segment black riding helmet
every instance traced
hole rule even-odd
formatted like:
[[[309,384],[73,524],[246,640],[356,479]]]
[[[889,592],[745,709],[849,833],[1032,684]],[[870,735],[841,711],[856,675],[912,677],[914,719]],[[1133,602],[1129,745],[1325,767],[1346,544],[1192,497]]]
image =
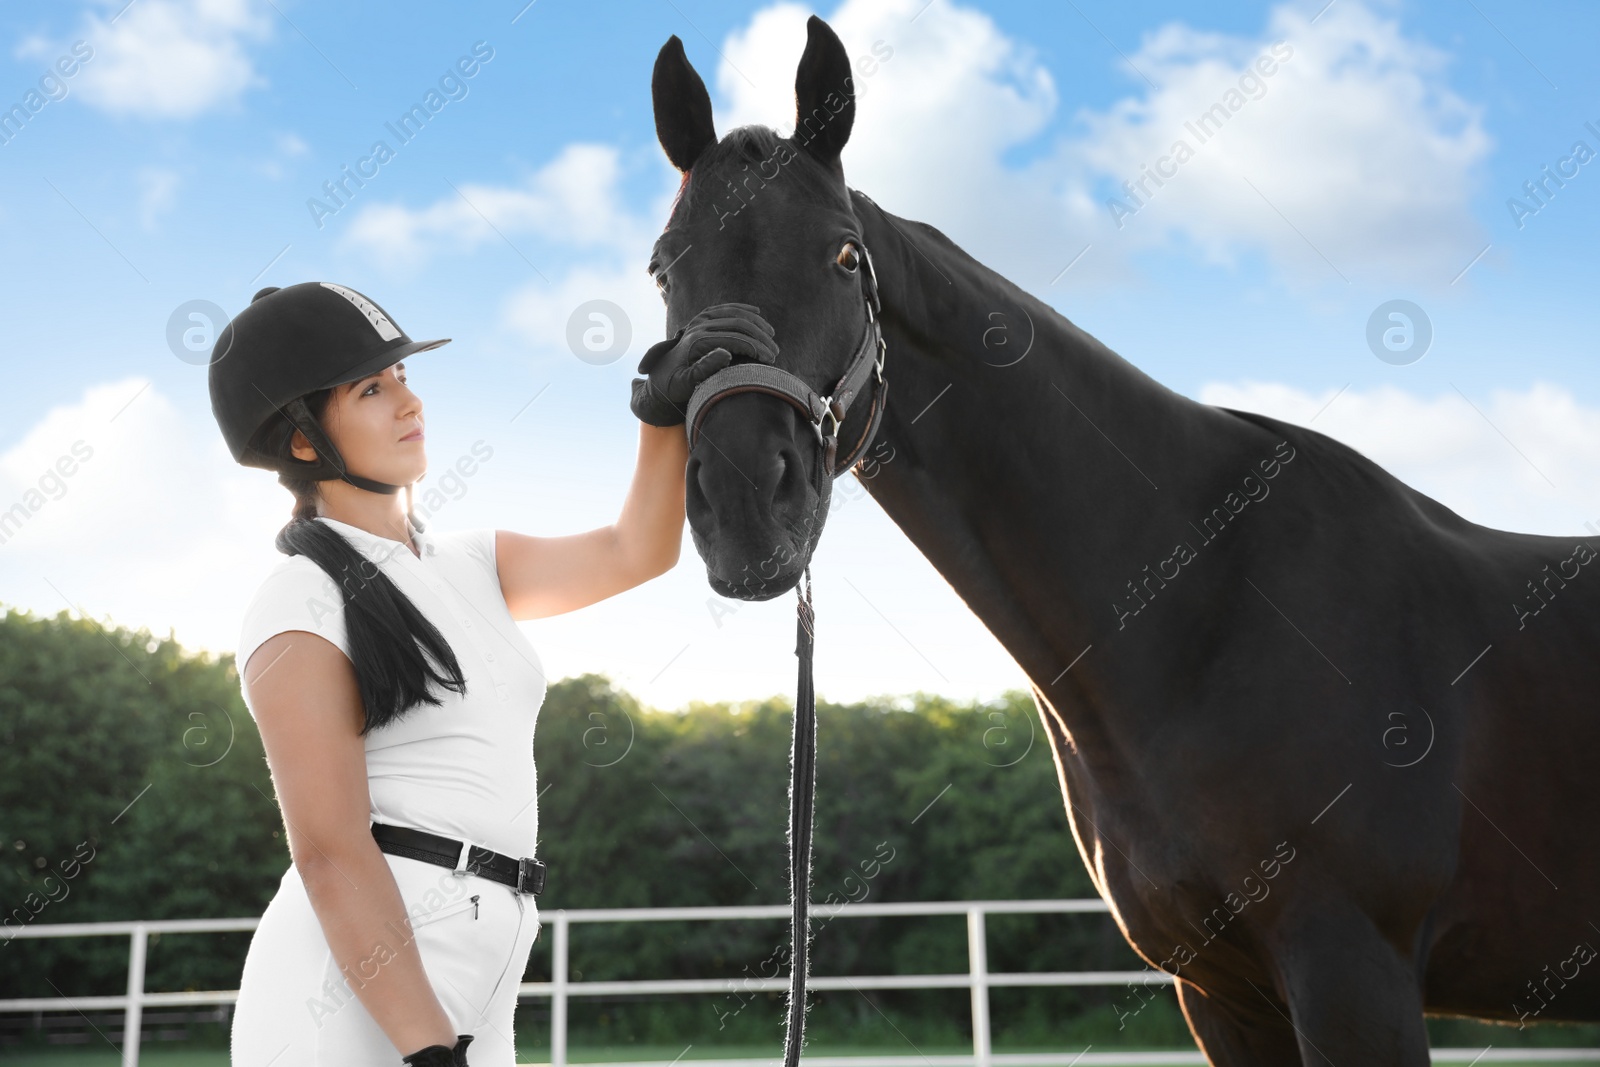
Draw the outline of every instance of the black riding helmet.
[[[355,381],[388,368],[412,354],[438,347],[451,340],[412,341],[378,304],[357,291],[329,282],[307,282],[281,288],[269,286],[255,294],[250,305],[224,327],[213,348],[207,372],[213,412],[232,455],[242,465],[278,471],[280,483],[288,476],[320,481],[338,478],[372,492],[392,494],[403,488],[353,474],[304,401],[306,394]],[[276,416],[282,416],[303,433],[318,455],[318,462],[279,458],[254,447],[258,433]]]

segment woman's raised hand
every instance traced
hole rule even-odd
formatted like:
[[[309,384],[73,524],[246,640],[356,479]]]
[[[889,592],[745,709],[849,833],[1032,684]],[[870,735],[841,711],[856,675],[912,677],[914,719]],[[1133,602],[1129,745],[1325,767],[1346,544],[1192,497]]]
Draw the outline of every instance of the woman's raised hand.
[[[708,306],[692,318],[677,334],[651,347],[642,358],[637,370],[648,377],[633,379],[631,408],[640,421],[659,426],[681,425],[685,420],[688,403],[696,387],[713,374],[731,364],[737,356],[774,364],[779,349],[773,338],[774,328],[761,316],[759,308],[747,304],[731,302]]]

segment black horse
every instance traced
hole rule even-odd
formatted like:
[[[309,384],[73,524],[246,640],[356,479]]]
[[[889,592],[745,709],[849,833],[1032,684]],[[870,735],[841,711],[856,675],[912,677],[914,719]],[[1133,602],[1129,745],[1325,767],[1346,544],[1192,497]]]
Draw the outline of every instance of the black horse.
[[[1128,941],[1151,965],[1172,973],[1194,1037],[1214,1064],[1427,1064],[1426,1012],[1512,1022],[1600,1018],[1600,568],[1589,540],[1508,533],[1470,523],[1325,435],[1268,417],[1196,403],[1156,383],[1047,305],[971,258],[932,226],[892,215],[846,185],[839,157],[855,118],[848,56],[832,29],[813,16],[796,80],[797,124],[790,139],[755,125],[715,137],[709,96],[675,36],[659,52],[652,79],[657,136],[685,180],[652,260],[673,330],[704,306],[733,300],[755,305],[775,326],[782,366],[825,393],[863,335],[863,246],[877,271],[892,401],[857,472],[872,494],[1023,667],[1050,739],[1079,853]],[[793,589],[820,532],[816,433],[793,406],[757,391],[723,398],[707,412],[688,462],[687,514],[713,590],[762,601]],[[839,440],[862,436],[869,403],[851,408]]]

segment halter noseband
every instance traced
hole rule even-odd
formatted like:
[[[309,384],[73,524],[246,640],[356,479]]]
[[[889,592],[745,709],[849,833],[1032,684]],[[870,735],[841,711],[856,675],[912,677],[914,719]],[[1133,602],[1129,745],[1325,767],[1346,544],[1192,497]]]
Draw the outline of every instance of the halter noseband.
[[[822,469],[828,478],[836,477],[856,463],[872,442],[884,411],[887,385],[883,373],[886,347],[881,328],[881,304],[871,257],[864,243],[858,241],[866,267],[862,278],[867,324],[850,362],[828,396],[819,395],[802,378],[777,366],[756,362],[737,362],[711,375],[696,388],[688,405],[685,426],[691,450],[697,441],[701,423],[712,404],[731,395],[754,391],[775,396],[794,406],[810,422],[823,453]],[[839,430],[851,405],[871,379],[876,382],[867,426],[842,463],[835,464]]]

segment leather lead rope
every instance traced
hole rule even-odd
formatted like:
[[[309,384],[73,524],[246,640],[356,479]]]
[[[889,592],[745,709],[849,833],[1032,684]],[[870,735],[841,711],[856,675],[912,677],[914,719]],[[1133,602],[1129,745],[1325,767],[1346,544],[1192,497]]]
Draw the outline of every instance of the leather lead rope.
[[[817,757],[814,664],[815,615],[812,595],[809,559],[803,570],[803,581],[796,584],[797,604],[796,653],[799,664],[792,733],[789,838],[791,913],[791,976],[786,1027],[784,1067],[800,1067],[807,1007],[806,986],[809,969],[810,926],[809,919]],[[822,501],[831,484],[837,432],[824,439],[824,461],[817,465],[812,485]]]
[[[685,430],[691,450],[695,446],[706,411],[717,401],[745,391],[773,395],[796,408],[814,429],[820,455],[813,474],[813,488],[818,498],[817,531],[826,517],[833,479],[858,462],[874,439],[886,405],[887,382],[883,372],[886,347],[880,322],[882,308],[871,256],[863,243],[863,294],[866,323],[859,343],[829,396],[820,396],[803,379],[782,368],[757,362],[735,362],[706,378],[693,391],[686,413]],[[791,911],[791,974],[784,1057],[785,1067],[799,1067],[803,1044],[810,935],[809,906],[816,776],[816,719],[813,668],[815,618],[811,598],[809,561],[804,569],[804,593],[797,584],[797,635],[798,679],[792,739],[789,830]],[[865,390],[872,392],[866,427],[840,463],[839,433],[852,404]]]
[[[816,715],[813,683],[814,611],[812,603],[809,563],[804,570],[805,591],[801,595],[797,584],[797,635],[798,679],[791,752],[790,838],[791,938],[791,976],[784,1062],[786,1067],[799,1067],[804,1034],[810,930],[809,923],[809,904],[816,775]]]

